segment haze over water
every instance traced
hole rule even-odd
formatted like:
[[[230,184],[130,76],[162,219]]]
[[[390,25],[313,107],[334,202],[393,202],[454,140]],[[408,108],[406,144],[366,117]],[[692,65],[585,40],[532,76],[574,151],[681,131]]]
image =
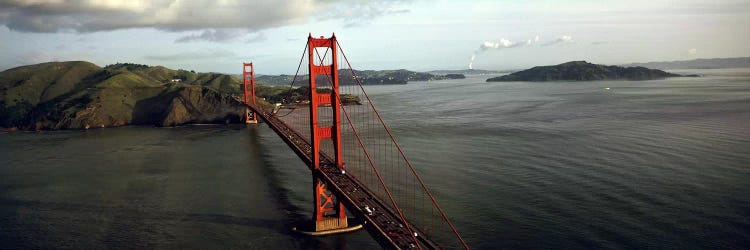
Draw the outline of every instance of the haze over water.
[[[524,83],[485,83],[486,76],[471,76],[467,79],[365,87],[409,157],[466,240],[474,249],[519,248],[743,248],[750,245],[750,84],[750,69],[683,70],[675,73],[699,73],[704,77],[635,82],[621,81]],[[0,248],[120,248],[124,247],[257,248],[373,248],[379,246],[364,232],[314,239],[293,234],[288,228],[311,217],[311,173],[267,126],[262,125],[192,126],[173,128],[130,127],[81,131],[0,134]]]

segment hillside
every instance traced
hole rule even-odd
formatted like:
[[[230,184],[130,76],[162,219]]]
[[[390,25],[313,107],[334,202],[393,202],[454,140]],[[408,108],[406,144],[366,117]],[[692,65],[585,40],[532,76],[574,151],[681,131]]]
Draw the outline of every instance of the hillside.
[[[32,105],[47,101],[74,90],[93,86],[97,81],[96,73],[102,69],[98,66],[87,62],[75,61],[71,62],[57,63],[45,63],[21,67],[10,69],[0,73],[0,100],[3,100],[5,105],[11,106],[22,102],[26,102]]]
[[[118,64],[101,67],[88,62],[72,61],[70,62],[53,62],[19,67],[0,72],[0,127],[17,127],[23,129],[59,129],[121,126],[131,124],[142,124],[168,126],[190,123],[209,123],[239,121],[244,108],[230,96],[239,93],[240,85],[239,80],[228,75],[211,73],[198,73],[182,70],[174,70],[159,66],[154,67],[136,64]],[[180,78],[179,82],[172,81]]]
[[[682,61],[655,62],[641,63],[635,63],[624,65],[622,66],[639,67],[644,67],[658,69],[706,69],[729,68],[741,68],[750,67],[750,57],[739,57],[737,58],[723,58],[701,59]]]
[[[604,80],[650,80],[681,76],[659,70],[650,69],[642,67],[629,67],[609,66],[594,64],[583,61],[572,61],[567,63],[551,66],[539,66],[529,69],[493,78],[487,79],[487,82],[502,81],[581,81]]]
[[[112,65],[108,65],[104,69],[117,72],[129,72],[140,76],[142,81],[145,81],[162,84],[170,83],[174,79],[179,79],[181,84],[198,85],[210,88],[216,91],[236,94],[240,92],[240,84],[239,79],[234,78],[230,75],[213,73],[197,73],[193,71],[168,69],[162,66],[151,66],[136,64],[122,63]]]

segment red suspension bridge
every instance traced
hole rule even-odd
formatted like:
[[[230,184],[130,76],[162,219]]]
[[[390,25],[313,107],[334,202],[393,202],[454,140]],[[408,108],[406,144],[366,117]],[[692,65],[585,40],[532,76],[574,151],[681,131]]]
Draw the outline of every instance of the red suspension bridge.
[[[306,163],[312,173],[313,181],[314,207],[311,234],[321,234],[347,231],[352,228],[347,217],[347,211],[361,220],[370,234],[385,248],[408,249],[469,248],[407,158],[365,91],[359,78],[333,35],[329,38],[315,38],[309,36],[296,73],[290,85],[290,94],[283,102],[283,106],[272,106],[256,102],[253,64],[248,62],[243,65],[243,79],[244,101],[247,106],[246,121],[253,124],[262,119]],[[292,89],[305,90],[303,95],[293,94]]]

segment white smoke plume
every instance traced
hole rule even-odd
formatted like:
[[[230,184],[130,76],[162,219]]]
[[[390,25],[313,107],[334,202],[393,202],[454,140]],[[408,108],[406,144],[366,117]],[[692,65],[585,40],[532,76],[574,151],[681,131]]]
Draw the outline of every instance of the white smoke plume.
[[[550,41],[544,42],[540,42],[540,36],[538,35],[532,39],[528,39],[524,41],[519,41],[515,42],[508,39],[503,38],[497,41],[486,41],[482,43],[478,49],[474,51],[470,59],[469,65],[469,69],[473,69],[473,64],[475,59],[477,55],[484,51],[491,50],[507,49],[538,45],[545,46],[555,45],[556,44],[573,42],[572,36],[568,35],[564,35],[556,39]]]
[[[471,57],[469,65],[468,64],[469,69],[473,69],[473,63],[476,57],[476,52],[474,52]]]
[[[508,48],[512,48],[516,47],[521,46],[524,44],[522,43],[513,42],[507,39],[504,38],[496,42],[488,41],[486,41],[480,45],[480,50],[497,49]]]

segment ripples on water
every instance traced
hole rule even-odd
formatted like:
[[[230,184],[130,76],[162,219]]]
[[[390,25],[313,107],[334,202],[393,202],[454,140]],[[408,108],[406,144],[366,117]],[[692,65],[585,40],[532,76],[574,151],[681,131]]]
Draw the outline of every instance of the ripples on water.
[[[702,77],[636,82],[629,81],[528,83],[483,83],[484,77],[393,86],[372,86],[367,89],[409,156],[465,238],[475,248],[742,248],[750,245],[750,98],[750,69],[684,71],[706,75]],[[310,216],[310,177],[304,166],[267,127],[189,127],[173,129],[123,128],[76,132],[0,134],[0,247],[112,247],[125,246],[208,247],[355,248],[376,246],[364,232],[322,239],[301,238],[288,232],[289,226]]]
[[[481,248],[508,247],[512,248],[609,247],[703,248],[722,247],[736,248],[747,246],[750,235],[750,126],[750,70],[709,70],[704,78],[676,78],[660,81],[633,82],[621,81],[578,83],[497,83],[473,84],[427,83],[402,92],[383,90],[382,102],[401,104],[380,108],[399,135],[411,159],[418,161],[427,180],[433,184],[449,181],[450,185],[432,185],[438,193],[451,197],[441,199],[472,245]]]

